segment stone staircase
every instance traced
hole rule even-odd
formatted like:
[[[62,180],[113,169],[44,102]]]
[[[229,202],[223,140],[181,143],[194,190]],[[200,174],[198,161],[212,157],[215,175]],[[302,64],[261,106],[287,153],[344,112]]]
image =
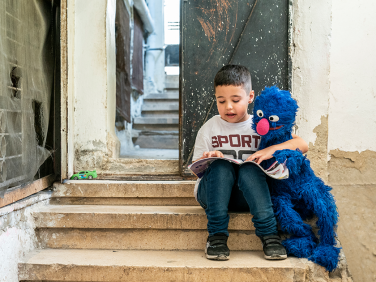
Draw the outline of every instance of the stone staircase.
[[[44,207],[34,214],[36,231],[41,248],[27,255],[23,262],[19,263],[19,281],[198,281],[292,281],[296,282],[317,281],[353,281],[348,277],[345,261],[338,270],[330,275],[323,268],[303,259],[291,258],[281,261],[268,261],[263,258],[262,246],[255,234],[250,215],[245,213],[231,213],[229,227],[230,235],[228,243],[231,250],[231,259],[227,261],[210,261],[205,258],[204,251],[207,236],[205,212],[197,203],[193,197],[194,181],[97,181],[70,181],[64,184],[55,183],[50,205]]]
[[[141,117],[135,118],[133,125],[132,135],[133,143],[141,148],[166,149],[178,149],[179,143],[179,85],[178,76],[166,76],[165,91],[161,94],[150,94],[145,97],[142,107]]]

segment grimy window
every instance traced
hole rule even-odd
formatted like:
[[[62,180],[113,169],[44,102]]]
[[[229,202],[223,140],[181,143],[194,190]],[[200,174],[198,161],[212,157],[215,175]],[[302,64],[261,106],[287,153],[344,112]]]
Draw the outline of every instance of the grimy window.
[[[54,42],[54,31],[55,11],[54,6],[58,1],[16,0],[0,1],[0,202],[9,188],[28,183],[46,175],[43,174],[53,172],[52,161],[53,149],[50,141],[49,126],[51,127],[50,109],[54,88],[55,61]],[[44,163],[45,168],[41,174],[41,167]]]

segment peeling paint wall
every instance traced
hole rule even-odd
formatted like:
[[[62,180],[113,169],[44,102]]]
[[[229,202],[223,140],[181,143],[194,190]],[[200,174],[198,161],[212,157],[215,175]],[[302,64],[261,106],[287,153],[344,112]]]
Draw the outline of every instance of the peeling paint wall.
[[[328,103],[330,87],[329,77],[330,67],[330,48],[332,0],[321,0],[313,2],[309,1],[297,0],[293,2],[293,20],[292,73],[292,84],[293,96],[297,99],[300,109],[298,113],[297,124],[298,128],[296,133],[304,139],[309,145],[312,152],[312,146],[316,144],[316,138],[322,139],[326,136],[320,136],[321,130],[317,133],[313,130],[322,124],[322,117],[328,116]],[[325,170],[325,166],[318,169]],[[322,141],[322,146],[326,146]],[[320,152],[324,149],[320,147]]]
[[[376,217],[376,176],[375,172],[376,158],[376,117],[374,113],[376,106],[376,90],[375,86],[376,70],[376,57],[374,51],[376,44],[376,20],[374,16],[376,12],[376,2],[369,0],[365,1],[333,0],[331,48],[330,65],[330,92],[328,118],[329,133],[328,140],[328,149],[330,160],[328,164],[329,182],[334,188],[341,219],[338,232],[342,239],[342,244],[345,252],[349,253],[348,262],[355,282],[366,281],[376,281]]]
[[[376,117],[373,112],[376,107],[376,96],[374,82],[376,75],[376,60],[373,49],[376,44],[376,20],[373,15],[376,11],[376,2],[369,0],[361,1],[320,0],[316,2],[297,0],[293,2],[293,37],[292,56],[293,78],[293,95],[298,101],[300,109],[297,121],[298,130],[295,132],[309,143],[309,158],[316,173],[327,183],[333,187],[333,193],[336,198],[340,216],[338,232],[344,250],[355,282],[376,281],[376,240],[373,235],[376,231],[376,176],[375,172],[376,158]]]
[[[49,201],[49,195],[43,192],[0,209],[0,282],[18,282],[18,263],[23,257],[27,253],[39,247],[35,233],[35,227],[32,212],[47,204]]]

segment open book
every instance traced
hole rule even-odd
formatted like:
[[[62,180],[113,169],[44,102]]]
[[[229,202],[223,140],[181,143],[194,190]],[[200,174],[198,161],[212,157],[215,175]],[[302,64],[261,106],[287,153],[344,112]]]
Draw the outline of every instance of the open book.
[[[260,167],[265,174],[275,179],[285,179],[289,177],[289,171],[287,167],[286,166],[285,162],[283,163],[282,164],[276,161],[267,169],[266,170],[254,161],[244,161],[237,159],[224,158],[214,157],[209,157],[211,158],[207,158],[199,160],[195,162],[188,166],[188,167],[197,177],[201,178],[204,174],[205,171],[213,161],[219,159],[223,159],[236,164],[241,165],[244,163],[252,163]]]

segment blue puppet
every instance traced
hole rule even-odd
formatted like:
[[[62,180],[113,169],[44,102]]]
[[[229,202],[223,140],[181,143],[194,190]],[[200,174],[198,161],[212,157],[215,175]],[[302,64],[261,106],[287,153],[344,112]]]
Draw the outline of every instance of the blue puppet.
[[[325,184],[320,178],[316,176],[310,166],[309,160],[298,150],[281,150],[275,152],[273,156],[280,163],[286,162],[290,175],[288,179],[282,180],[271,180],[271,193],[274,210],[282,231],[289,233],[291,237],[282,242],[288,253],[300,258],[307,258],[331,271],[337,267],[340,249],[336,247],[335,230],[338,220],[338,215],[334,198],[330,192],[331,188]],[[253,122],[254,129],[262,136],[259,150],[292,139],[292,132],[298,107],[296,102],[288,91],[281,90],[274,86],[264,90],[255,100]],[[302,221],[308,219],[314,215],[318,217],[317,221],[319,240],[315,236],[310,225]],[[275,161],[271,159],[262,163],[265,168]]]

